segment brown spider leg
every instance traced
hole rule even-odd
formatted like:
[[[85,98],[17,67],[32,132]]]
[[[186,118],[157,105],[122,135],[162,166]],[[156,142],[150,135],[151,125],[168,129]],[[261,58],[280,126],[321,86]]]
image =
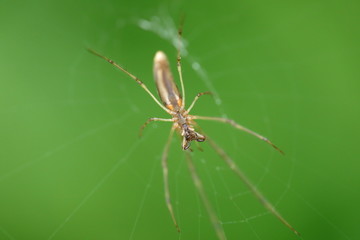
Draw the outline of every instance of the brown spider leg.
[[[265,137],[243,126],[237,123],[233,120],[225,118],[218,117],[214,117],[196,116],[189,116],[191,119],[208,120],[216,121],[220,122],[227,123],[238,129],[246,132],[258,138],[258,139],[262,140],[266,142],[282,154],[284,154],[284,152],[278,148],[278,147]]]
[[[168,158],[168,154],[170,145],[173,135],[175,128],[174,124],[172,127],[167,141],[162,155],[162,164],[164,183],[165,201],[170,214],[173,222],[178,232],[180,232],[180,229],[176,221],[170,196],[169,184],[168,177],[168,161],[167,163]]]
[[[182,35],[184,18],[182,18],[180,22],[179,28],[178,31],[178,38],[177,55],[177,68],[179,76],[181,86],[182,96],[182,106],[180,107],[184,108],[185,106],[185,93],[183,79],[182,75],[181,58],[181,48],[183,47],[182,42]]]
[[[190,154],[187,150],[186,155],[188,166],[190,172],[195,186],[205,207],[216,233],[217,237],[221,240],[225,240],[226,236],[221,224],[205,192],[202,182],[197,173]]]
[[[250,190],[265,208],[270,211],[270,213],[274,215],[276,217],[286,226],[293,231],[296,235],[300,236],[300,233],[295,230],[281,215],[275,208],[265,197],[248,178],[240,169],[232,159],[226,154],[224,150],[220,147],[210,138],[206,135],[207,136],[207,140],[208,142],[211,146],[217,153],[226,163],[230,168],[241,180]],[[202,132],[202,134],[206,134],[204,133]]]
[[[153,99],[160,107],[168,113],[170,114],[175,113],[163,106],[151,92],[143,82],[135,76],[126,70],[118,64],[112,60],[104,56],[93,50],[88,48],[88,51],[93,54],[105,60],[129,76],[139,84]]]
[[[212,95],[212,92],[208,91],[206,92],[202,92],[197,94],[194,99],[190,106],[186,111],[187,115],[189,113],[194,106],[198,99],[202,96],[208,94],[208,95]]]
[[[169,122],[174,122],[174,120],[172,119],[156,118],[149,118],[141,127],[139,131],[139,137],[143,136],[142,135],[142,133],[144,129],[149,123],[154,121]]]

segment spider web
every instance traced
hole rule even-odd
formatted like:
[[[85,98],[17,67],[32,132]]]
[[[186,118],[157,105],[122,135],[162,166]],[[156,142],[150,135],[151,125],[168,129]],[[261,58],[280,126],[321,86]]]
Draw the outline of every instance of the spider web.
[[[237,200],[243,196],[251,195],[250,190],[244,190],[240,192],[235,192],[229,188],[228,184],[224,176],[231,174],[227,166],[215,166],[216,174],[212,173],[211,169],[214,166],[208,166],[206,159],[200,159],[201,167],[205,169],[206,177],[211,189],[219,216],[221,216],[221,208],[219,202],[229,200],[236,211],[238,218],[229,220],[222,219],[221,222],[224,226],[233,225],[246,224],[256,238],[261,239],[251,222],[257,218],[270,214],[265,209],[261,212],[251,215],[245,214]],[[181,43],[178,42],[177,28],[171,17],[161,16],[163,17],[154,16],[149,20],[145,19],[141,19],[137,22],[139,27],[147,31],[153,32],[162,38],[167,40],[176,48],[180,46],[182,58],[189,62],[192,68],[196,73],[200,80],[202,80],[207,88],[214,94],[214,99],[219,111],[223,117],[227,117],[223,108],[221,99],[215,87],[213,86],[212,81],[220,80],[222,76],[209,78],[208,74],[205,69],[195,57],[191,55],[187,49],[188,41],[183,38]],[[255,99],[260,107],[259,110],[264,118],[268,132],[271,133],[271,122],[267,117],[268,115],[264,97],[259,92],[255,84],[252,84]],[[266,162],[257,162],[257,167],[262,168],[262,173],[255,184],[258,186],[266,179],[270,171],[270,166],[274,160],[271,156]],[[288,174],[287,181],[277,199],[275,206],[281,202],[291,187],[291,180],[293,173],[294,163],[292,163]],[[198,216],[199,226],[198,239],[203,239],[200,226],[203,219],[207,217],[207,213],[202,210],[201,201],[197,199]],[[181,180],[179,179],[181,170],[183,167],[183,162],[177,167],[176,174],[176,178],[175,182],[176,186],[180,185]],[[225,189],[226,197],[221,197],[219,193],[219,187]],[[235,148],[239,145],[236,139],[233,135],[232,141]],[[213,182],[221,182],[220,186],[216,186]],[[176,198],[175,202],[179,204],[180,200]],[[177,214],[181,215],[178,207]]]
[[[243,206],[250,194],[251,201],[256,201],[248,189],[240,190],[229,187],[234,183],[229,183],[227,176],[232,174],[228,166],[214,165],[209,165],[207,159],[200,157],[200,167],[207,182],[210,186],[208,190],[224,228],[227,229],[237,228],[242,229],[247,228],[254,239],[259,239],[268,238],[269,236],[258,231],[258,225],[255,223],[260,219],[271,214],[261,206],[253,212],[246,211],[247,206]],[[214,95],[214,101],[222,117],[227,117],[226,112],[223,107],[221,98],[216,88],[212,82],[221,81],[228,71],[232,74],[241,69],[231,70],[224,69],[221,71],[222,75],[210,77],[206,70],[202,65],[200,61],[187,50],[189,43],[184,37],[179,45],[176,25],[170,17],[162,14],[161,16],[155,16],[149,19],[141,19],[137,21],[138,27],[156,34],[161,38],[165,39],[176,48],[180,46],[182,56],[189,64],[196,73],[198,77],[204,84]],[[296,164],[298,164],[296,157],[292,157],[290,157],[286,170],[286,174],[280,178],[273,175],[273,167],[278,165],[278,159],[273,155],[277,153],[272,152],[262,161],[251,156],[240,155],[240,158],[248,158],[261,171],[257,173],[254,183],[256,187],[261,189],[264,182],[274,179],[279,186],[272,202],[276,208],[285,202],[289,192],[302,201],[336,232],[339,238],[350,239],[348,235],[337,226],[299,193],[292,186]],[[295,156],[297,155],[297,140],[299,137],[299,117],[298,112],[300,99],[297,90],[297,82],[289,76],[289,80],[293,83],[290,89],[292,90],[288,100],[292,102],[291,128],[294,129],[291,153]],[[269,96],[264,95],[255,83],[250,81],[249,83],[252,95],[251,100],[256,102],[257,110],[263,118],[263,122],[266,127],[265,132],[271,136],[272,134],[272,121],[269,117],[267,100]],[[179,186],[183,180],[181,172],[184,167],[184,160],[178,166],[176,170],[175,180],[176,196],[175,203],[177,203],[176,212],[180,219],[183,208],[179,207],[181,193],[179,193]],[[201,229],[204,219],[207,215],[202,206],[202,202],[197,198],[198,224],[198,239],[203,239],[208,237],[202,236]],[[223,202],[227,202],[232,206],[236,217],[226,217],[222,210]],[[227,135],[231,136],[233,152],[238,150],[239,142],[235,132],[230,130]],[[220,48],[219,50],[210,51],[209,56],[213,55],[216,56],[217,52],[225,50]],[[236,46],[231,46],[224,51],[231,51],[234,47],[238,47],[236,42]],[[289,68],[293,66],[282,65],[274,67]],[[224,22],[232,21],[232,19],[223,19]],[[269,66],[262,66],[264,69],[269,68]],[[273,237],[278,238],[278,233]],[[181,234],[179,239],[182,239]],[[181,218],[179,222],[181,225]]]
[[[147,130],[145,136],[139,140],[133,137],[119,155],[112,158],[112,162],[90,185],[80,201],[67,212],[54,229],[45,239],[61,239],[69,226],[74,226],[73,219],[82,214],[82,208],[91,202],[116,174],[120,174],[125,170],[131,172],[133,177],[137,179],[140,193],[134,201],[137,211],[133,213],[124,232],[119,234],[125,239],[139,239],[145,229],[144,219],[149,220],[146,214],[153,213],[150,208],[162,208],[161,213],[165,213],[167,221],[165,233],[172,237],[171,219],[167,214],[163,196],[163,189],[158,187],[161,182],[160,156],[162,149],[149,149],[145,146],[153,139],[158,137],[157,132],[162,126],[155,125]],[[275,236],[279,235],[287,237],[292,234],[266,211],[234,175],[221,161],[210,148],[204,147],[204,153],[195,149],[194,159],[207,191],[209,198],[215,209],[229,239],[235,239],[246,235],[248,239],[271,239],[266,231],[270,228],[276,228]],[[343,239],[351,239],[339,227],[323,214],[305,197],[300,194],[292,185],[299,163],[296,157],[299,150],[296,144],[299,132],[298,99],[296,81],[293,81],[292,91],[285,99],[293,102],[293,110],[288,129],[293,129],[291,155],[284,161],[271,149],[263,155],[257,155],[255,151],[242,151],[239,147],[248,139],[243,134],[228,127],[221,129],[221,135],[227,136],[220,139],[221,144],[235,160],[242,159],[238,164],[241,168],[245,165],[244,171],[252,179],[254,184],[268,196],[270,200],[292,224],[296,218],[280,208],[288,201],[296,200],[311,210]],[[176,218],[183,232],[178,235],[178,239],[203,239],[214,236],[207,214],[192,184],[184,158],[176,149],[180,142],[174,138],[169,159],[172,174],[170,184]],[[113,99],[105,97],[104,88],[99,87],[97,96],[87,100],[86,104],[93,102],[100,103],[108,114],[113,115],[112,109],[108,105],[126,103],[127,111],[118,117],[81,132],[45,152],[38,157],[0,175],[0,183],[10,181],[18,175],[51,159],[57,154],[81,143],[84,139],[96,136],[100,132],[126,125],[132,118],[139,117],[144,109],[139,103],[134,103],[133,98],[128,92],[131,83],[117,85],[116,91],[121,91],[121,99]],[[183,62],[191,67],[206,88],[214,93],[214,105],[218,114],[226,118],[228,110],[223,101],[223,95],[214,84],[230,74],[241,75],[242,69],[224,69],[217,75],[208,73],[202,62],[212,61],[217,51],[232,51],[236,46],[227,46],[228,49],[222,49],[210,52],[204,57],[193,55],[187,47],[192,44],[185,35],[182,46]],[[139,28],[165,40],[176,48],[177,44],[177,26],[170,17],[162,15],[146,19],[140,18],[129,24],[135,24]],[[247,82],[251,92],[241,98],[250,100],[254,102],[267,136],[275,135],[273,131],[274,121],[268,111],[267,99],[277,97],[264,94],[254,82]],[[68,95],[65,102],[75,110],[84,103],[79,103],[75,98],[77,68],[86,56],[80,54],[69,70]],[[131,164],[139,151],[149,151],[149,162],[147,171],[142,171]],[[17,239],[6,229],[1,227],[0,232],[9,239]],[[269,183],[277,185],[274,193],[265,190]],[[285,165],[282,175],[277,176],[279,164]],[[267,146],[259,141],[257,147],[266,149]],[[105,47],[108,40],[106,39],[98,45]],[[185,90],[191,85],[185,78]],[[218,136],[220,130],[208,130]],[[201,123],[209,129],[211,123]],[[100,72],[95,78],[102,79]],[[187,94],[188,101],[192,96]],[[156,205],[152,202],[155,197]],[[210,101],[202,99],[200,101]]]

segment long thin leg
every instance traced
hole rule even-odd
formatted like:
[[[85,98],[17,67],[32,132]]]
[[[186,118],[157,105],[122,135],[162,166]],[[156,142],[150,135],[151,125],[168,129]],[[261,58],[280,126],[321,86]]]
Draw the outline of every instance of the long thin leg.
[[[207,92],[202,92],[197,94],[194,99],[190,106],[189,107],[186,112],[189,113],[194,106],[198,99],[202,96],[208,94],[208,95],[212,95],[213,94],[209,91],[205,91]]]
[[[216,121],[226,123],[227,123],[238,129],[246,132],[266,142],[282,154],[284,154],[284,152],[278,148],[278,147],[265,137],[243,126],[237,123],[233,120],[225,118],[218,117],[214,117],[196,116],[191,116],[191,119],[209,120]]]
[[[197,173],[190,154],[187,150],[186,152],[185,150],[187,159],[188,167],[190,172],[195,186],[197,190],[209,216],[212,224],[215,230],[216,234],[220,240],[225,240],[226,236],[221,224],[209,200],[208,199],[204,189],[203,186],[202,182]]]
[[[167,163],[168,158],[168,154],[170,145],[173,135],[175,129],[174,126],[173,126],[170,132],[169,137],[166,143],[162,156],[162,164],[164,183],[165,197],[165,201],[170,214],[174,224],[177,229],[178,232],[180,232],[180,229],[176,221],[170,196],[169,184],[168,177],[168,161]]]
[[[256,187],[246,176],[239,168],[231,158],[226,154],[224,150],[217,145],[212,139],[207,136],[207,140],[209,143],[218,154],[226,163],[235,174],[240,178],[256,197],[265,208],[267,209],[276,217],[286,226],[293,231],[296,235],[300,236],[300,233],[295,230],[281,215],[275,208],[265,197]]]
[[[173,113],[173,112],[163,106],[156,98],[142,81],[132,74],[123,68],[115,62],[112,60],[104,56],[93,50],[88,48],[88,51],[93,54],[105,60],[114,66],[122,71],[129,76],[139,84],[153,99],[161,108],[170,114]]]
[[[174,122],[173,119],[156,118],[149,118],[141,127],[139,131],[139,135],[141,138],[142,134],[142,133],[145,127],[151,122],[155,121],[170,122]]]
[[[183,24],[184,18],[182,18],[180,22],[180,25],[178,31],[178,39],[177,56],[177,68],[179,75],[182,92],[182,106],[184,109],[185,105],[185,93],[183,80],[182,75],[181,58],[181,49],[183,46],[182,42],[182,38]]]

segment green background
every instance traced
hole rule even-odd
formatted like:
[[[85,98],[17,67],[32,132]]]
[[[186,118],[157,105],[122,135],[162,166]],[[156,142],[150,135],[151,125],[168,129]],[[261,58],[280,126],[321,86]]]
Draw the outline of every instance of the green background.
[[[224,1],[0,1],[0,130],[0,239],[216,239],[205,210],[194,188],[178,138],[174,138],[169,158],[170,186],[176,214],[182,233],[176,232],[165,205],[160,158],[170,127],[170,123],[154,123],[144,130],[144,138],[138,139],[138,129],[147,117],[168,117],[133,80],[104,61],[88,53],[85,47],[90,47],[119,62],[155,91],[152,75],[152,62],[155,51],[162,50],[168,53],[176,80],[176,50],[166,36],[175,32],[181,15],[185,14],[184,37],[189,55],[183,57],[183,72],[188,103],[199,92],[211,90],[215,92],[215,99],[204,95],[193,110],[197,115],[226,116],[270,138],[287,153],[283,156],[253,137],[220,123],[199,121],[203,129],[227,151],[249,177],[305,239],[360,239],[359,139],[360,19],[358,1]],[[194,160],[207,192],[229,239],[300,239],[265,210],[206,143],[202,143],[203,153],[194,147]],[[159,27],[157,33],[139,28],[139,22],[150,21],[152,27]]]

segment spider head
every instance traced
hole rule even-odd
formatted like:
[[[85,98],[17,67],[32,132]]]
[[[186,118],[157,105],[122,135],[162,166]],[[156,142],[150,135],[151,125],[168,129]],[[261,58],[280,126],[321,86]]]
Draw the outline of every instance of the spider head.
[[[183,150],[187,150],[190,146],[191,145],[191,141],[196,140],[197,142],[201,142],[205,141],[206,137],[198,133],[191,128],[184,128],[183,131],[183,135],[182,133],[183,138],[182,145]]]

